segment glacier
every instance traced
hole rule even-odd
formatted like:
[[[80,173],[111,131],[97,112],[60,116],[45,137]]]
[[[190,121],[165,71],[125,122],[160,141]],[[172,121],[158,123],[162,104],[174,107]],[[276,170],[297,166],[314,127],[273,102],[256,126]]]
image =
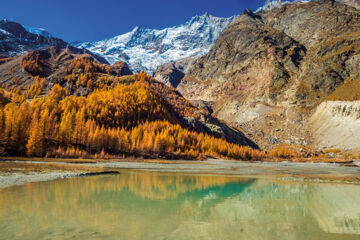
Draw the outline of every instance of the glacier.
[[[53,37],[50,33],[46,30],[42,28],[32,27],[24,25],[22,25],[27,32],[34,34],[39,35],[50,38]]]
[[[237,18],[237,16],[226,18],[216,17],[206,13],[203,15],[193,17],[184,24],[160,30],[140,27],[135,27],[132,31],[112,38],[94,42],[73,43],[74,47],[84,48],[105,58],[108,62],[112,64],[118,61],[126,61],[133,72],[138,72],[145,71],[151,74],[155,72],[157,67],[166,63],[189,57],[199,56],[206,54],[219,36],[221,32]]]

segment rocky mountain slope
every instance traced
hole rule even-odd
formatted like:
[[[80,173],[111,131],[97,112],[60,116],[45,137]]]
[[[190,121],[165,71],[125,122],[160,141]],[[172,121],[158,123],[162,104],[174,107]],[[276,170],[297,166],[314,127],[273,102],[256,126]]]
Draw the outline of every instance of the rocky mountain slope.
[[[360,143],[357,132],[359,128],[360,74],[360,12],[357,0],[321,1],[268,1],[264,7],[255,12],[246,9],[239,18],[217,18],[207,14],[193,18],[185,24],[162,30],[153,30],[136,27],[132,32],[99,42],[78,44],[84,49],[73,47],[61,40],[53,37],[43,29],[32,28],[4,20],[0,22],[0,87],[13,97],[20,90],[28,100],[47,95],[55,84],[62,86],[73,96],[88,96],[97,89],[108,89],[120,85],[134,85],[139,75],[133,75],[131,70],[155,72],[156,80],[143,74],[146,87],[166,109],[167,119],[184,127],[244,145],[255,147],[269,148],[281,143],[311,146],[315,148],[340,148],[345,150],[360,149]],[[8,103],[4,97],[0,104]],[[104,58],[113,64],[109,66]]]
[[[70,46],[64,48],[53,46],[52,47],[43,49],[30,51],[25,54],[12,57],[7,61],[0,65],[0,86],[1,86],[7,89],[29,89],[35,82],[35,77],[45,78],[49,89],[55,84],[58,83],[62,85],[68,84],[67,78],[68,72],[67,70],[73,61],[79,58],[85,59],[96,64],[104,64],[103,59],[99,58],[91,53],[85,52],[81,49]],[[118,62],[110,66],[105,64],[103,65],[107,67],[111,75],[118,76],[128,75],[132,74],[125,62]],[[91,89],[81,85],[74,85],[68,88],[71,94],[78,95],[85,95],[89,93]],[[76,78],[81,76],[87,80],[93,78],[94,76],[87,75],[83,72],[79,71],[73,78]]]
[[[186,74],[189,68],[190,63],[192,63],[195,58],[185,58],[179,60],[164,64],[158,67],[154,75],[156,79],[174,87],[176,87],[181,80]],[[310,2],[312,0],[296,0],[292,1],[272,0],[267,0],[264,5],[256,10],[256,13],[269,11],[280,7],[287,4],[294,4],[294,3],[298,4]],[[360,0],[337,0],[337,1],[359,9],[360,7]]]
[[[229,142],[245,145],[257,148],[257,145],[250,140],[239,130],[230,126],[210,115],[208,111],[197,107],[189,102],[173,88],[168,87],[162,83],[156,81],[151,77],[142,72],[142,75],[133,75],[126,63],[120,61],[112,65],[103,64],[90,54],[84,54],[78,49],[73,47],[63,48],[51,47],[46,49],[31,51],[21,56],[17,56],[6,62],[0,65],[0,94],[4,88],[7,94],[16,93],[20,93],[30,101],[35,97],[47,96],[56,85],[64,87],[70,95],[77,96],[87,96],[97,90],[108,91],[119,86],[136,86],[137,82],[142,84],[149,93],[153,94],[156,101],[166,108],[166,120],[180,125],[190,130],[204,133],[224,139]],[[128,105],[122,107],[126,109],[131,109],[138,105],[133,102]],[[156,120],[156,117],[150,114],[150,118],[142,119],[143,122]],[[139,102],[140,106],[136,107],[136,111],[141,111],[149,106],[142,106]],[[141,97],[142,92],[134,92]],[[3,102],[0,97],[0,105]],[[111,109],[111,103],[107,103]],[[23,99],[20,95],[18,99]]]
[[[343,3],[358,9],[360,9],[360,0],[334,0],[340,3]]]
[[[263,147],[267,147],[277,143],[283,143],[315,145],[317,136],[308,125],[308,120],[318,104],[327,100],[341,88],[348,88],[357,84],[360,79],[358,68],[360,64],[360,13],[357,9],[345,4],[332,1],[321,0],[302,3],[285,4],[268,11],[259,11],[255,13],[247,10],[222,33],[208,54],[204,55],[193,62],[178,86],[179,91],[190,99],[210,102],[215,115],[224,120],[241,126],[248,134],[252,138]],[[343,100],[344,96],[337,94],[337,100]],[[343,89],[339,92],[345,93],[348,91]],[[352,84],[343,85],[348,82]]]
[[[0,55],[7,56],[7,57],[16,55],[17,54],[21,54],[27,51],[39,49],[48,47],[53,46],[65,48],[68,44],[62,40],[57,38],[52,37],[50,34],[45,34],[45,31],[39,31],[39,29],[35,28],[28,27],[24,28],[20,23],[13,22],[6,20],[0,20]]]
[[[126,63],[121,61],[108,65],[107,61],[87,50],[73,47],[60,39],[54,38],[43,29],[25,27],[17,23],[3,20],[0,25],[1,35],[0,43],[3,55],[0,59],[0,94],[5,89],[5,96],[9,95],[11,99],[26,97],[30,101],[35,97],[47,96],[53,87],[58,84],[66,89],[72,96],[87,96],[98,89],[106,89],[122,85],[132,85],[138,77],[133,75]],[[166,119],[179,124],[189,129],[225,139],[230,142],[257,147],[252,141],[248,139],[238,130],[222,122],[210,115],[207,111],[197,107],[186,100],[177,91],[162,84],[147,76],[145,80],[148,91],[152,92],[165,107],[169,115]],[[1,98],[0,104],[6,104],[8,100]],[[128,109],[133,106],[123,106]],[[17,96],[20,92],[23,95]]]
[[[22,55],[30,51],[37,50],[45,49],[50,47],[54,47],[58,49],[70,49],[71,52],[75,52],[78,54],[86,54],[90,55],[95,58],[99,61],[103,63],[108,63],[105,59],[100,56],[96,55],[89,51],[85,49],[79,49],[71,46],[66,42],[61,39],[53,37],[49,32],[42,28],[30,27],[14,22],[6,20],[0,20],[0,64],[5,62],[9,60],[14,57]]]
[[[272,9],[278,8],[286,4],[299,3],[306,3],[312,1],[318,1],[316,0],[294,0],[290,1],[274,0],[267,0],[263,6],[259,8],[258,8],[256,12],[274,10]],[[356,8],[360,8],[360,0],[333,0],[341,3],[343,3]]]
[[[220,34],[236,17],[224,18],[218,18],[206,13],[201,16],[196,16],[192,18],[184,24],[160,30],[150,29],[139,27],[134,28],[131,32],[108,39],[102,41],[94,42],[76,43],[75,46],[87,49],[102,56],[111,63],[118,61],[126,61],[134,72],[139,72],[144,70],[150,73],[154,72],[158,66],[173,61],[188,57],[199,56],[207,53]]]
[[[192,63],[197,57],[190,57],[182,59],[181,59],[177,61],[173,61],[169,63],[159,66],[156,70],[154,76],[157,80],[164,83],[169,86],[176,88],[184,77],[189,68]]]

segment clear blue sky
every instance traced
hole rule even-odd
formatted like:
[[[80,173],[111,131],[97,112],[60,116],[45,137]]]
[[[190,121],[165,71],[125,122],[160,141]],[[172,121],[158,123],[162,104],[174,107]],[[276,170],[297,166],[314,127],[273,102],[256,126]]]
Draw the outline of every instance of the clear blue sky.
[[[89,41],[100,40],[128,32],[136,26],[161,29],[183,23],[195,15],[201,15],[206,12],[218,17],[227,17],[242,13],[243,10],[247,8],[254,10],[263,5],[266,0],[2,0],[0,10],[0,18],[15,21],[25,25],[44,28],[54,35],[67,41],[76,41],[74,40]]]

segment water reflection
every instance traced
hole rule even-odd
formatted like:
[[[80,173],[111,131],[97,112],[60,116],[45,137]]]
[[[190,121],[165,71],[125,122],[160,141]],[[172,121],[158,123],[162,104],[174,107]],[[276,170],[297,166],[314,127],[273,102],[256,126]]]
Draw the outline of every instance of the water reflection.
[[[66,239],[70,238],[83,239],[288,239],[360,239],[360,187],[353,185],[310,184],[298,183],[289,184],[259,180],[220,176],[195,176],[176,174],[166,174],[142,172],[129,172],[118,175],[68,179],[49,182],[29,184],[0,191],[0,239]]]

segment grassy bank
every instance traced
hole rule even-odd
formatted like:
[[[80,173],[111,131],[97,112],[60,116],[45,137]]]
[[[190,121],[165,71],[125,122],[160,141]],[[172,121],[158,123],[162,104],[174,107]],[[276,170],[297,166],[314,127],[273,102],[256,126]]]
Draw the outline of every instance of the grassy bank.
[[[6,174],[7,173],[37,173],[60,172],[72,172],[77,173],[75,172],[84,173],[99,173],[111,170],[100,166],[93,166],[78,164],[58,164],[49,162],[37,163],[24,162],[4,161],[0,161],[0,173]],[[27,161],[31,161],[30,159]]]

